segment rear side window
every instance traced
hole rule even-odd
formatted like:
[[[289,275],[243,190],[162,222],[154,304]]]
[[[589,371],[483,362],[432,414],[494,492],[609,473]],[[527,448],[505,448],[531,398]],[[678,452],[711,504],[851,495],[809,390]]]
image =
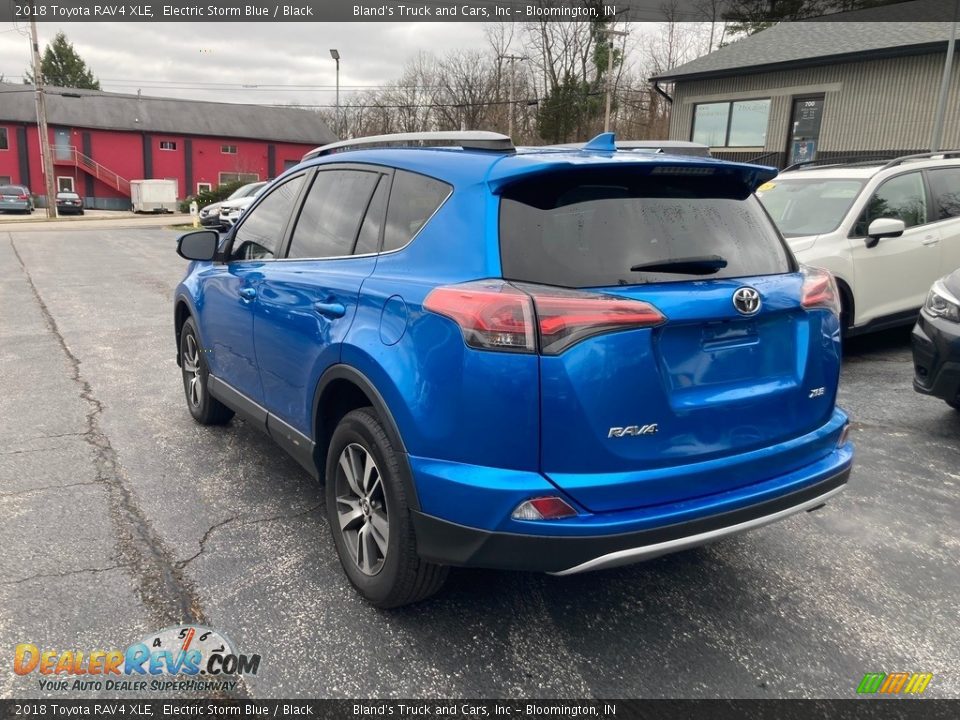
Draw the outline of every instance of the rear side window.
[[[616,175],[610,172],[570,173],[545,179],[537,178],[509,187],[502,197],[500,212],[500,244],[504,278],[536,283],[581,288],[776,274],[793,271],[793,262],[772,223],[754,196],[736,197],[746,193],[726,180],[693,176]],[[713,262],[712,272],[687,273],[681,261]],[[632,268],[642,265],[671,266],[674,271],[664,272]]]
[[[390,186],[389,177],[381,176],[373,197],[370,202],[358,236],[354,253],[358,255],[376,253],[378,248]]]
[[[352,254],[359,227],[379,177],[378,173],[353,170],[329,170],[318,172],[308,194],[293,234],[288,257],[293,258],[324,258],[344,256]]]
[[[951,218],[960,217],[960,168],[951,168],[937,169],[928,171],[928,177],[930,185],[938,210],[938,219],[943,220]]]
[[[414,173],[399,170],[395,173],[389,201],[384,237],[384,252],[404,247],[413,238],[448,197],[452,190],[451,186],[438,180]]]

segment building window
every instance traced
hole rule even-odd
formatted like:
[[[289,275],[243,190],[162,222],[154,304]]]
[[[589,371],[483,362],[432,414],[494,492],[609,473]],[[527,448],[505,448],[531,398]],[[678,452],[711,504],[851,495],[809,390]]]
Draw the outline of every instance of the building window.
[[[237,154],[237,145],[221,145],[221,154]]]
[[[285,171],[290,169],[294,167],[300,163],[300,160],[290,159],[285,159],[283,162],[283,170]]]
[[[212,184],[205,182],[197,182],[197,192],[198,194],[206,192],[210,192],[212,189]]]
[[[222,185],[233,183],[250,183],[259,181],[259,175],[255,173],[241,173],[221,172],[219,175],[219,184]]]
[[[0,176],[0,185],[8,185],[12,184],[12,178],[9,176]]]
[[[174,141],[159,141],[159,150],[175,151],[177,148],[177,143]]]
[[[57,192],[75,192],[74,178],[69,176],[61,176],[57,178]]]
[[[0,127],[0,150],[6,150],[9,148],[8,139],[8,128],[4,127]]]
[[[761,147],[765,145],[770,105],[770,99],[755,99],[750,100],[699,104],[695,105],[691,139],[695,142],[702,143],[711,147]]]

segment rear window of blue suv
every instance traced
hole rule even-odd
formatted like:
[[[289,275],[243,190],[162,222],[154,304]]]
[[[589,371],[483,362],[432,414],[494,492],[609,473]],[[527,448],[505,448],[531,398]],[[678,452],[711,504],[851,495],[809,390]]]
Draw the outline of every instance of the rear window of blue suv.
[[[526,180],[509,187],[501,200],[500,239],[504,277],[521,281],[577,288],[617,286],[688,280],[704,276],[714,279],[768,275],[792,272],[792,260],[756,197],[740,198],[716,180],[684,176],[639,176],[635,173],[618,176],[608,171],[604,173],[576,172]]]

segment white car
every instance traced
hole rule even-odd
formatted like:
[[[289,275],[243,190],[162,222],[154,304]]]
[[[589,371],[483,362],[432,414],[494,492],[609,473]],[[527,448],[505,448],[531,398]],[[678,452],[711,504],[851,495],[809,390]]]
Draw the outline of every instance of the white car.
[[[845,333],[851,335],[914,322],[933,281],[960,267],[960,151],[902,157],[895,160],[817,166],[787,171],[758,188],[757,194],[801,263],[828,269],[835,275],[842,294]]]
[[[239,219],[242,214],[254,201],[259,194],[259,192],[254,195],[231,201],[225,201],[221,204],[219,214],[221,228],[230,229]]]

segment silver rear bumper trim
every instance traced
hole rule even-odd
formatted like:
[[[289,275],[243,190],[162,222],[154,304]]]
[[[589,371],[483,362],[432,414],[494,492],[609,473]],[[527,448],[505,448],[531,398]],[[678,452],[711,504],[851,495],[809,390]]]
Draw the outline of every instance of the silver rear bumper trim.
[[[715,540],[764,526],[800,512],[818,507],[844,489],[843,485],[814,498],[771,514],[733,525],[698,534],[659,543],[622,550],[597,557],[565,570],[549,573],[558,576],[562,576],[615,567],[654,558],[659,556],[709,543]]]

